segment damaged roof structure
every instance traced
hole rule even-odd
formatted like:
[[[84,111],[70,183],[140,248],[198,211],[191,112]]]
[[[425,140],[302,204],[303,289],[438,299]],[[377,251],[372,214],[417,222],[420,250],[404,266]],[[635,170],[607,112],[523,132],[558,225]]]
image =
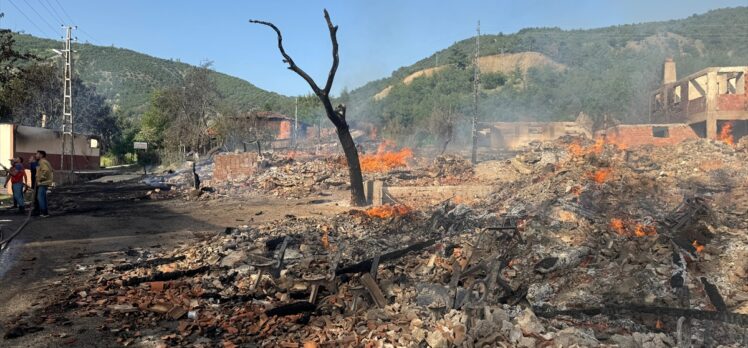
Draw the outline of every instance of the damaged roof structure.
[[[710,67],[676,80],[676,64],[671,58],[664,63],[663,86],[652,92],[650,99],[650,120],[654,123],[679,123],[688,124],[699,137],[720,140],[727,140],[732,137],[730,141],[735,142],[748,133],[748,91],[746,77],[748,66],[718,67]]]
[[[748,133],[748,90],[745,76],[748,71],[748,66],[720,67],[708,67],[676,81],[676,65],[672,59],[667,59],[663,66],[663,85],[651,93],[650,102],[650,124],[631,124],[601,125],[602,129],[595,129],[593,122],[585,115],[581,115],[576,121],[560,122],[498,122],[485,124],[488,128],[486,144],[494,149],[516,149],[527,146],[534,141],[547,141],[557,139],[563,136],[585,136],[591,138],[607,137],[609,142],[622,146],[660,145],[671,144],[698,137],[724,141],[733,144]]]

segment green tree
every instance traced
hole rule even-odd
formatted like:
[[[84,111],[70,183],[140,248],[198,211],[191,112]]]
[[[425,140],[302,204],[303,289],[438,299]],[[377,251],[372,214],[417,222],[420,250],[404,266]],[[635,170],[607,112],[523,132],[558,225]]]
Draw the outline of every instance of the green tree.
[[[455,46],[449,49],[448,57],[447,62],[461,70],[465,69],[470,65],[469,60],[467,55],[464,51]]]
[[[480,80],[483,88],[488,90],[492,90],[504,85],[507,80],[507,76],[500,72],[492,73],[482,74]]]
[[[220,96],[210,70],[210,62],[199,67],[193,68],[187,71],[180,85],[154,92],[149,107],[142,117],[140,131],[137,138],[152,143],[157,147],[162,148],[173,153],[183,148],[189,151],[206,151],[211,139],[210,129],[212,120],[217,119]]]

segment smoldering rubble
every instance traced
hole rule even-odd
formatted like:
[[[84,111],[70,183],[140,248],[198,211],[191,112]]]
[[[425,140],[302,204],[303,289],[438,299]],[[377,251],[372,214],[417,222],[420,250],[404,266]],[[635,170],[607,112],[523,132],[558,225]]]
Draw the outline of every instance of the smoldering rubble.
[[[163,346],[209,346],[316,347],[320,346],[415,347],[588,347],[605,346],[640,347],[711,346],[738,347],[748,345],[748,187],[745,149],[702,138],[671,146],[628,149],[583,139],[569,137],[537,145],[504,160],[490,161],[474,169],[463,159],[443,157],[367,176],[404,186],[439,185],[441,179],[457,184],[478,182],[493,188],[486,197],[466,202],[456,196],[429,207],[416,207],[395,204],[347,211],[332,218],[299,218],[292,215],[263,225],[230,226],[195,243],[160,254],[144,249],[114,256],[106,263],[92,266],[85,283],[71,288],[58,304],[62,311],[16,318],[18,330],[80,317],[100,318],[99,331],[115,336],[123,346],[150,343]],[[337,162],[324,160],[279,162],[277,158],[252,178],[236,181],[216,190],[225,194],[239,189],[298,196],[346,185]]]

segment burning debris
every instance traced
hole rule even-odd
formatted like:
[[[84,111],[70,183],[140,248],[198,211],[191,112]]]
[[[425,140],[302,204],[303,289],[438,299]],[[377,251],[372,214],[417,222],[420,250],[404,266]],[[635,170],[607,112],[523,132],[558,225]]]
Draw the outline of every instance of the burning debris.
[[[76,316],[104,317],[100,330],[117,337],[123,345],[153,341],[167,345],[350,346],[606,346],[744,345],[748,320],[748,220],[748,196],[744,195],[748,169],[741,165],[748,155],[718,142],[692,141],[672,147],[652,147],[623,151],[613,146],[569,138],[531,148],[511,159],[482,164],[501,173],[487,198],[469,205],[450,199],[432,207],[419,209],[396,204],[351,211],[329,218],[293,218],[255,226],[232,227],[185,247],[153,256],[143,251],[129,256],[116,255],[109,266],[96,268],[86,284],[78,288],[62,303]],[[289,168],[280,173],[269,168],[253,179],[297,176],[315,178],[322,171],[309,166],[337,166],[333,161],[289,161],[270,168]],[[478,171],[461,171],[461,161],[438,159],[425,167],[440,168],[441,175],[478,176]],[[407,182],[425,180],[418,176],[398,179]],[[410,168],[408,174],[432,169]],[[394,171],[388,175],[398,177],[403,173]]]
[[[718,135],[717,139],[726,143],[729,145],[734,146],[735,144],[735,140],[733,134],[733,123],[731,122],[725,122],[722,126],[719,134]]]
[[[401,204],[397,204],[395,205],[384,205],[370,208],[366,210],[366,214],[370,216],[384,219],[386,218],[390,218],[394,216],[403,216],[407,214],[412,211],[409,207]]]
[[[378,147],[376,154],[363,154],[360,158],[361,170],[366,173],[377,172],[386,172],[394,169],[407,167],[407,162],[413,155],[412,150],[407,147],[395,152],[396,145],[390,141],[383,141]]]
[[[590,175],[591,179],[596,183],[601,184],[606,182],[611,173],[611,169],[607,168],[602,168],[595,171],[595,172]]]

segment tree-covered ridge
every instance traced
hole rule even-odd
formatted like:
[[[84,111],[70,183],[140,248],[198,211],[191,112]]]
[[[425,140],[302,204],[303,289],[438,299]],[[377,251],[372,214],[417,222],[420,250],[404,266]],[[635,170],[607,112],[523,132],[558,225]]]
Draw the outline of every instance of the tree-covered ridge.
[[[525,52],[537,52],[568,68],[563,70],[534,67],[525,72],[483,76],[480,103],[481,117],[485,120],[573,120],[581,111],[595,117],[609,115],[627,122],[645,121],[648,116],[648,96],[661,82],[662,62],[668,57],[675,58],[679,78],[710,66],[748,65],[748,7],[715,10],[680,20],[623,25],[587,30],[562,30],[558,28],[528,28],[512,34],[481,35],[480,57]],[[350,117],[378,122],[395,135],[401,134],[413,138],[421,130],[425,131],[423,139],[433,136],[426,126],[434,123],[435,111],[447,108],[463,115],[470,114],[472,107],[472,77],[471,58],[474,53],[475,37],[460,41],[409,66],[398,69],[388,78],[373,81],[350,92]],[[402,83],[403,78],[415,72],[446,63],[452,67],[429,77],[416,78],[409,84]],[[378,99],[373,96],[389,86],[393,86],[387,97]]]
[[[147,109],[151,93],[157,90],[173,86],[181,82],[185,74],[191,66],[182,62],[154,57],[126,49],[94,45],[87,43],[73,45],[76,52],[75,69],[83,83],[96,88],[97,92],[103,95],[117,112],[130,116],[139,116]],[[216,82],[218,90],[223,99],[238,109],[249,110],[254,108],[278,110],[287,112],[292,109],[292,99],[279,94],[263,90],[241,79],[213,71],[212,74]],[[16,44],[19,50],[30,52],[44,58],[50,58],[56,54],[51,50],[61,48],[61,42],[22,34],[15,34]]]

